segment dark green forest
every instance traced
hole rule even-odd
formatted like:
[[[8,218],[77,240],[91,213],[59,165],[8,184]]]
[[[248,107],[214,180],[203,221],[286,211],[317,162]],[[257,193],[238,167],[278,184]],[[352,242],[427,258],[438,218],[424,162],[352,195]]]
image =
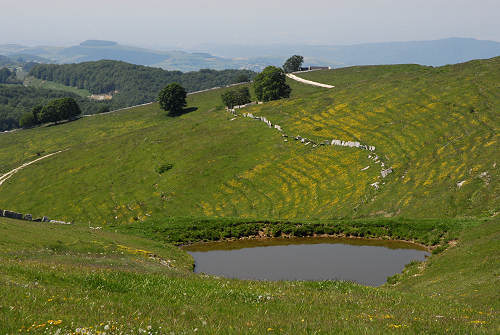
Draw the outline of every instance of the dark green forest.
[[[145,103],[156,100],[159,91],[167,85],[174,82],[178,83],[185,88],[187,92],[191,92],[219,86],[223,86],[252,79],[256,73],[248,70],[224,70],[220,71],[205,69],[194,72],[167,71],[162,69],[130,64],[125,62],[108,60],[60,65],[50,64],[40,64],[33,67],[30,71],[30,75],[43,80],[53,81],[65,85],[85,89],[94,94],[113,93],[113,98],[110,103],[112,109]]]
[[[31,87],[25,87],[21,85],[0,85],[0,131],[10,130],[19,127],[19,121],[22,115],[32,111],[33,107],[46,104],[50,101],[57,98],[65,98],[70,97],[75,99],[83,113],[84,114],[94,114],[99,112],[106,103],[100,102],[96,102],[69,92]]]

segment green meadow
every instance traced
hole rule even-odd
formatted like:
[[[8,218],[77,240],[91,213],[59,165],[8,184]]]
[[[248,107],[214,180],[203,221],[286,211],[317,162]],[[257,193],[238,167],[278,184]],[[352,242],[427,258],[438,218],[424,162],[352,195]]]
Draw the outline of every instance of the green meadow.
[[[310,333],[381,334],[406,333],[446,334],[495,333],[500,332],[498,288],[500,261],[498,255],[499,221],[487,221],[461,232],[458,244],[422,263],[413,263],[382,288],[367,287],[347,282],[264,282],[233,280],[193,274],[191,257],[172,245],[109,230],[95,230],[84,224],[75,224],[70,226],[0,219],[0,328],[3,333],[60,333],[98,334],[107,333],[136,334],[140,332],[156,334],[230,333],[279,334]]]
[[[155,103],[57,125],[0,134],[0,175],[49,153],[63,151],[26,167],[0,185],[0,208],[75,223],[66,225],[0,219],[0,333],[167,333],[349,333],[388,333],[463,334],[500,332],[498,281],[500,277],[498,138],[500,99],[500,57],[437,68],[409,65],[355,67],[298,74],[307,79],[334,85],[332,90],[291,82],[292,97],[236,110],[264,117],[281,126],[289,137],[257,120],[233,115],[224,109],[220,96],[226,88],[190,95],[185,114],[171,118]],[[427,247],[434,253],[425,263],[413,263],[378,288],[337,281],[317,282],[262,282],[235,280],[193,274],[193,259],[175,245],[262,235],[269,237],[326,235],[411,240]],[[354,148],[300,143],[293,138],[298,135],[317,142],[336,139],[375,146],[375,152]],[[383,179],[381,163],[394,171]]]

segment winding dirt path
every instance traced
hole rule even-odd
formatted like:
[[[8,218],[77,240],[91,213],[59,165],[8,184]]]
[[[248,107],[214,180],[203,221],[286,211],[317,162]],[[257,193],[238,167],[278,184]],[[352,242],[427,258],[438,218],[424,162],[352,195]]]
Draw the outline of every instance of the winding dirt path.
[[[301,78],[293,74],[289,73],[290,74],[286,74],[287,77],[294,80],[305,84],[321,87],[330,89],[336,87],[331,85],[330,85],[312,81]]]
[[[13,175],[20,170],[28,166],[41,160],[57,154],[64,151],[69,150],[67,149],[63,150],[62,150],[46,155],[29,162],[25,163],[18,167],[0,176],[0,186]]]

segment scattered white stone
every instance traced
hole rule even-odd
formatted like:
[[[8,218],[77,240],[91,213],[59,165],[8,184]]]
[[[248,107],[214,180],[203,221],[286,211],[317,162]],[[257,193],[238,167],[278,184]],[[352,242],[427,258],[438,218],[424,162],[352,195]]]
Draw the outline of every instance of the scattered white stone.
[[[368,166],[362,169],[360,170],[363,171],[364,171],[370,168],[370,166]]]
[[[382,178],[384,178],[388,175],[393,172],[393,169],[391,168],[387,168],[389,169],[382,170],[381,173]]]
[[[379,189],[379,182],[375,182],[369,185],[373,187],[376,189]]]

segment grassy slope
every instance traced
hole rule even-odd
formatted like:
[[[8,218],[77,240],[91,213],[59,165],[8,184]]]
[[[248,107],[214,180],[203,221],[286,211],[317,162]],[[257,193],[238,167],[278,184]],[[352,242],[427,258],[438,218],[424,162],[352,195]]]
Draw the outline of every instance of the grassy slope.
[[[41,88],[57,90],[73,93],[77,94],[83,97],[87,97],[91,95],[89,91],[84,89],[80,89],[75,87],[72,87],[50,81],[41,80],[34,77],[27,77],[24,81],[24,85],[33,87],[37,88]]]
[[[435,69],[412,66],[365,68],[308,73],[309,79],[334,83],[338,88],[327,90],[292,83],[295,89],[293,98],[248,108],[281,124],[290,135],[324,138],[359,139],[374,146],[395,169],[379,192],[369,188],[369,183],[378,180],[378,169],[360,170],[371,163],[364,151],[333,147],[313,149],[290,141],[285,144],[278,133],[250,119],[233,119],[221,107],[219,90],[191,96],[188,104],[199,109],[177,118],[167,118],[156,104],[61,125],[0,135],[0,170],[1,174],[44,153],[69,148],[69,150],[24,169],[1,186],[0,207],[78,222],[73,226],[50,226],[0,218],[0,288],[0,311],[0,331],[4,333],[35,326],[37,331],[52,333],[59,327],[68,330],[90,326],[103,330],[106,324],[133,333],[152,325],[152,332],[178,331],[217,333],[251,332],[315,333],[387,333],[392,332],[445,333],[498,332],[499,220],[485,222],[422,220],[353,221],[352,227],[394,228],[393,236],[424,238],[427,244],[442,237],[447,230],[461,225],[445,238],[459,237],[458,246],[433,256],[425,265],[414,264],[383,288],[370,288],[348,283],[329,282],[315,283],[265,283],[209,278],[191,274],[191,258],[173,247],[149,239],[173,241],[172,233],[187,241],[208,225],[240,234],[238,221],[179,219],[164,216],[224,216],[307,219],[397,213],[419,217],[438,216],[489,215],[497,210],[498,171],[493,167],[497,154],[498,67],[498,59]],[[150,251],[174,264],[175,268],[164,267],[141,250]],[[162,163],[174,163],[174,168],[160,176],[154,171]],[[87,226],[113,222],[116,229],[94,230]],[[144,238],[117,232],[139,229]],[[467,180],[460,190],[456,188],[456,180]],[[431,95],[434,105],[424,107]],[[489,178],[479,176],[486,169]],[[118,225],[138,221],[135,225]]]
[[[336,84],[337,88],[329,90],[293,83],[295,89],[293,98],[252,107],[246,110],[263,115],[283,126],[290,135],[298,134],[318,140],[336,138],[359,141],[377,146],[377,154],[396,169],[377,192],[370,184],[380,180],[380,171],[367,156],[367,151],[337,147],[306,147],[293,141],[283,142],[279,133],[256,121],[244,118],[229,121],[231,116],[222,109],[219,90],[190,96],[189,105],[199,110],[176,118],[168,118],[154,104],[114,114],[98,116],[59,126],[0,135],[0,171],[5,171],[35,157],[37,152],[46,153],[66,148],[70,150],[21,171],[2,186],[0,207],[70,220],[91,221],[97,223],[142,221],[149,215],[159,218],[166,216],[216,216],[305,219],[377,215],[419,217],[489,216],[498,211],[498,170],[495,166],[498,155],[498,110],[500,102],[498,83],[500,58],[433,69],[414,65],[365,67],[306,73],[307,78]],[[175,168],[160,176],[154,169],[164,163],[173,163]],[[360,171],[370,164],[371,169]]]
[[[117,113],[91,117],[56,127],[29,130],[0,137],[2,171],[7,171],[23,162],[33,160],[39,152],[47,153],[66,148],[71,149],[19,172],[2,186],[0,206],[22,211],[28,210],[37,215],[47,214],[53,217],[93,222],[98,225],[107,222],[131,222],[135,219],[145,219],[147,214],[189,215],[201,211],[202,202],[208,194],[215,193],[220,185],[242,171],[249,171],[259,162],[288,154],[293,147],[280,145],[280,135],[256,122],[229,121],[230,115],[222,109],[219,90],[189,96],[189,105],[199,109],[177,118],[169,118],[154,104]],[[160,164],[171,162],[175,168],[160,176],[155,170]],[[317,90],[304,85],[298,85],[294,93],[307,92]],[[71,178],[60,178],[63,174]]]
[[[491,221],[463,232],[458,245],[432,257],[425,265],[418,263],[409,267],[395,285],[373,288],[342,282],[261,282],[226,280],[191,274],[191,259],[177,249],[148,240],[107,231],[93,230],[83,225],[65,226],[0,219],[0,333],[22,332],[53,333],[60,328],[65,331],[73,331],[83,327],[89,332],[104,331],[107,324],[110,328],[107,333],[137,333],[139,328],[148,329],[153,333],[194,333],[196,328],[199,333],[381,333],[497,333],[500,329],[499,318],[498,279],[500,264],[498,253],[500,234],[498,221]],[[171,267],[161,265],[158,260],[148,258],[146,253],[153,253],[165,260],[170,260]]]

